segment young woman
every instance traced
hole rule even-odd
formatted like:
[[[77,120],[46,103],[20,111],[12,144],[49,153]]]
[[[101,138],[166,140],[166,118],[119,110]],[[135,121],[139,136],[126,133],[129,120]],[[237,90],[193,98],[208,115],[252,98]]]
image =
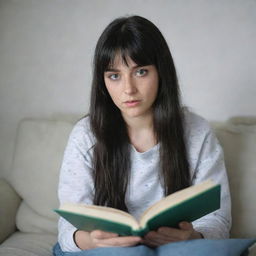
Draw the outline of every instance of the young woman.
[[[85,255],[94,248],[101,247],[133,247],[137,245],[156,247],[176,241],[204,238],[228,238],[231,223],[229,187],[221,148],[207,121],[180,105],[179,90],[173,59],[167,44],[161,33],[155,25],[146,19],[138,16],[118,18],[108,25],[100,37],[96,47],[94,59],[94,68],[89,115],[78,121],[71,133],[65,152],[60,174],[59,191],[60,203],[68,202],[103,205],[112,207],[127,211],[138,218],[143,211],[163,197],[176,191],[210,178],[221,185],[222,189],[220,209],[192,223],[181,222],[178,229],[163,227],[153,232],[149,232],[145,237],[121,237],[116,234],[97,230],[90,232],[78,230],[61,217],[59,221],[59,230],[58,243],[54,248],[55,255],[65,255],[66,251]]]

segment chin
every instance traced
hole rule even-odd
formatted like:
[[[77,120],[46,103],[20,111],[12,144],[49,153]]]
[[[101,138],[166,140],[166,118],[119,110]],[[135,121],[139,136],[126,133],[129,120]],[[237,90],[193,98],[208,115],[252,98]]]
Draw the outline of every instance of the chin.
[[[137,112],[133,111],[135,112],[125,112],[124,111],[123,116],[130,118],[136,118],[141,117],[145,114],[141,112]]]

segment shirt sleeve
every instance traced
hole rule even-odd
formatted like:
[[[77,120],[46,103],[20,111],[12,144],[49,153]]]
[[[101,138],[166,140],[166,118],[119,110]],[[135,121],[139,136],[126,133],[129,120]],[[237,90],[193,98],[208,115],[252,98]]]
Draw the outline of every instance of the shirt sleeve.
[[[88,138],[86,136],[85,125],[84,120],[78,122],[73,129],[69,137],[67,145],[65,150],[61,167],[60,172],[58,194],[60,204],[67,203],[67,202],[78,203],[92,204],[92,199],[93,183],[90,164],[90,157],[88,153],[90,147],[88,142]],[[62,250],[64,251],[73,252],[82,251],[77,246],[74,241],[73,237],[74,233],[77,229],[71,224],[61,217],[60,216],[58,224],[58,241]]]
[[[192,180],[193,184],[199,183],[203,181],[208,179],[212,179],[216,183],[221,184],[221,204],[220,209],[201,218],[193,222],[194,229],[202,234],[204,238],[211,239],[221,239],[228,238],[231,226],[231,201],[230,196],[229,185],[225,166],[224,159],[223,151],[219,143],[217,138],[212,130],[208,124],[205,134],[199,151],[196,168]]]

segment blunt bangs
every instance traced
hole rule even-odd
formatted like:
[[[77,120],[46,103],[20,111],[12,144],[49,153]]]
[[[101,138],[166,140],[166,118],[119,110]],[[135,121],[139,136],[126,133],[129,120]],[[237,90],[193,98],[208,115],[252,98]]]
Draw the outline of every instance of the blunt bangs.
[[[101,70],[104,72],[110,68],[112,68],[114,64],[116,56],[120,55],[125,64],[128,66],[128,62],[127,59],[130,58],[139,66],[156,65],[156,58],[157,60],[156,52],[152,51],[154,48],[151,36],[150,39],[145,32],[141,31],[136,27],[128,24],[124,24],[118,28],[113,27],[112,31],[108,31],[106,39],[101,46],[100,55],[98,58],[98,63],[101,63]]]

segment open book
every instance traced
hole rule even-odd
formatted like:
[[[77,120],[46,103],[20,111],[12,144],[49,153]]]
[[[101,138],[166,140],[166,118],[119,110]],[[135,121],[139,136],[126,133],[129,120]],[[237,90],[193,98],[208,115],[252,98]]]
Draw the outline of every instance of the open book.
[[[62,205],[59,209],[53,210],[56,212],[78,229],[88,231],[96,230],[97,229],[117,233],[120,235],[135,235],[142,236],[151,230],[155,230],[161,226],[178,227],[178,222],[185,221],[191,222],[199,218],[220,208],[220,184],[214,184],[210,179],[204,182],[184,189],[176,192],[162,199],[154,204],[143,213],[139,221],[138,221],[131,215],[123,211],[108,207],[92,205],[76,204],[67,203]]]

